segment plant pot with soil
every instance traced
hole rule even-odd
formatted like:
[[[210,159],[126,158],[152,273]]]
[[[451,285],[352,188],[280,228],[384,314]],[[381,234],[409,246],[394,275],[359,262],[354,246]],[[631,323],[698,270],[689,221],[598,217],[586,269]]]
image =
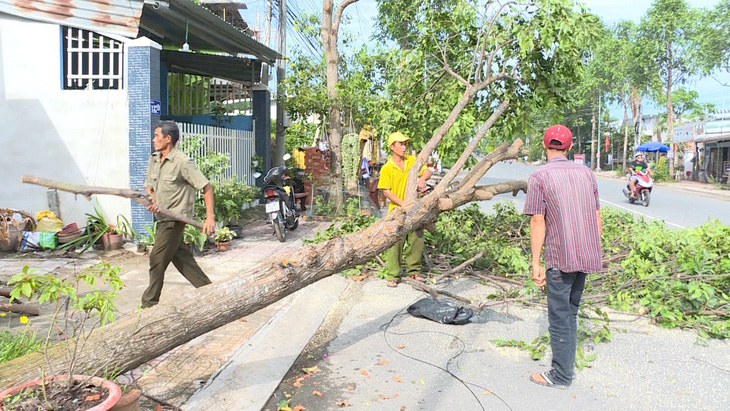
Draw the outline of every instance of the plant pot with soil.
[[[123,246],[124,240],[122,234],[110,233],[109,234],[105,234],[101,237],[104,249],[104,250],[108,251],[113,250],[120,250]]]
[[[121,397],[121,391],[119,386],[111,381],[97,377],[75,375],[69,380],[68,376],[64,375],[32,381],[0,392],[0,408],[5,409],[25,410],[48,409],[59,409],[104,411],[112,409],[118,402]]]
[[[119,400],[112,409],[112,411],[140,411],[139,400],[142,394],[141,390],[133,386],[120,384],[122,392],[121,398]]]
[[[230,225],[229,227],[231,231],[232,231],[235,233],[235,237],[238,238],[242,238],[243,234],[243,226],[235,225]]]
[[[230,246],[230,241],[225,241],[227,242],[217,242],[215,243],[218,250],[223,252],[228,250]]]
[[[224,251],[228,250],[231,240],[237,235],[228,227],[221,227],[215,234],[215,239],[217,247],[220,251]]]
[[[39,379],[25,383],[16,381],[16,386],[0,393],[0,409],[27,410],[45,409],[62,410],[110,410],[122,396],[119,386],[112,382],[95,376],[101,375],[107,365],[85,371],[89,376],[76,375],[74,368],[78,358],[82,355],[87,341],[96,329],[114,320],[115,302],[119,291],[124,285],[119,275],[122,269],[113,267],[108,263],[102,262],[75,272],[67,277],[60,278],[55,276],[35,274],[35,270],[25,266],[22,272],[11,277],[9,281],[11,303],[22,296],[31,301],[48,302],[48,307],[53,309],[51,324],[42,344],[43,353],[49,353],[49,347],[56,344],[55,334],[68,349],[62,351],[66,366],[62,369],[41,368]]]

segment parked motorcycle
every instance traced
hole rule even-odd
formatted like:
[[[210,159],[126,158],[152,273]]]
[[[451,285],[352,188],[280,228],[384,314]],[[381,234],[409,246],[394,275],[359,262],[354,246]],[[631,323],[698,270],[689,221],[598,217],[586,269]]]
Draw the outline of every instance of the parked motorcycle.
[[[271,168],[264,178],[262,189],[262,193],[265,200],[265,210],[274,229],[274,233],[280,242],[285,242],[286,238],[286,230],[295,230],[298,226],[299,213],[295,204],[294,188],[292,180],[288,174],[289,168],[285,166]],[[289,159],[286,154],[284,160]]]
[[[627,187],[622,191],[632,204],[637,201],[638,201],[648,208],[650,202],[651,194],[654,183],[653,180],[649,174],[648,170],[639,170],[635,175],[638,179],[635,184],[636,198],[631,197],[631,193],[630,184],[627,183]]]

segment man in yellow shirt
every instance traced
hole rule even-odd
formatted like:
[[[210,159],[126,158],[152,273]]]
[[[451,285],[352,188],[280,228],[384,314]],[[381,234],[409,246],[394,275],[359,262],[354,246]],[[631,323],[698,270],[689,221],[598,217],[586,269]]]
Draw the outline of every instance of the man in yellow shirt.
[[[406,154],[410,138],[399,132],[394,132],[389,136],[388,145],[393,154],[381,169],[378,187],[390,201],[388,212],[404,204],[408,173],[414,164],[416,158]],[[386,263],[388,286],[395,287],[400,276],[401,259],[405,258],[408,276],[419,276],[421,269],[421,257],[424,249],[423,230],[418,230],[408,234],[405,238],[396,243],[389,251]],[[431,171],[424,166],[419,173],[418,188],[426,188],[426,181],[431,177]]]

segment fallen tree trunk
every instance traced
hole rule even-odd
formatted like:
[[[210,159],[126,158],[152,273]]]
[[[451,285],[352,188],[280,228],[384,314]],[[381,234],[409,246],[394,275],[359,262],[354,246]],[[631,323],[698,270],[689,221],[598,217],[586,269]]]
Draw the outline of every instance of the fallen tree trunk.
[[[526,190],[526,181],[513,181],[484,187],[457,186],[448,190],[441,198],[434,192],[398,208],[362,231],[335,238],[323,243],[304,246],[299,250],[275,259],[270,259],[240,273],[232,278],[190,291],[169,302],[158,305],[94,331],[84,344],[84,349],[77,360],[76,370],[112,370],[123,372],[139,366],[170,350],[212,330],[255,312],[308,285],[345,269],[367,262],[390,247],[408,233],[436,220],[438,213],[472,201],[490,199],[497,194]],[[48,348],[47,357],[42,353],[34,353],[0,365],[0,386],[7,386],[37,378],[42,370],[48,375],[67,368],[70,359],[66,357],[66,349],[63,343]],[[518,156],[523,143],[518,139],[513,144],[505,143],[487,156],[491,164]],[[83,192],[94,193],[94,187],[86,187]]]

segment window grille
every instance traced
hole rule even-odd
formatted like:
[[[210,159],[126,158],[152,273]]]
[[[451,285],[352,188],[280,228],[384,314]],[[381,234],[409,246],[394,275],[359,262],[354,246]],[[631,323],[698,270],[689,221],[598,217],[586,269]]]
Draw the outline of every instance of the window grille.
[[[67,90],[94,89],[100,90],[107,89],[123,89],[124,44],[121,42],[91,31],[63,26],[63,89]]]

